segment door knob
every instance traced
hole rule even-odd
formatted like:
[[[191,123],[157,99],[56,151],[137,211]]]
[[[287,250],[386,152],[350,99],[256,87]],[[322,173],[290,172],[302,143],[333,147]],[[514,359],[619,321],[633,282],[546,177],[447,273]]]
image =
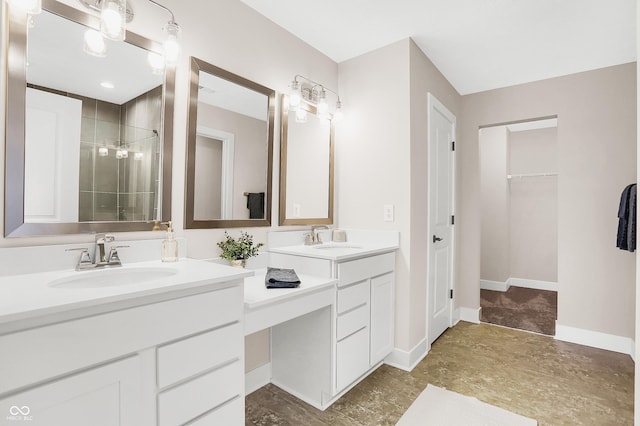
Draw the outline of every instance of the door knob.
[[[435,243],[439,241],[442,241],[443,239],[439,237],[438,237],[435,235],[433,235],[433,243]]]

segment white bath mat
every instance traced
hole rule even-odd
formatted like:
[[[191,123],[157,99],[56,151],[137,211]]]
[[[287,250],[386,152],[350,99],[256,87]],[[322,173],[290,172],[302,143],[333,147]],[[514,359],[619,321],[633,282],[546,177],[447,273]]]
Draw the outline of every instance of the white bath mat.
[[[431,385],[428,385],[426,389],[422,392],[400,419],[396,426],[537,426],[537,421],[482,402],[475,398],[466,396]]]

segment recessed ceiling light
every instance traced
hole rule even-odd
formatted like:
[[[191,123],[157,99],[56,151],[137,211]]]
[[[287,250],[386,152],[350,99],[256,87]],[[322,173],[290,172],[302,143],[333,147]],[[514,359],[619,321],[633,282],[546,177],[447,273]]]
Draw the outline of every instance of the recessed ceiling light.
[[[115,87],[113,83],[106,81],[104,81],[100,83],[101,86],[108,89],[113,89]]]

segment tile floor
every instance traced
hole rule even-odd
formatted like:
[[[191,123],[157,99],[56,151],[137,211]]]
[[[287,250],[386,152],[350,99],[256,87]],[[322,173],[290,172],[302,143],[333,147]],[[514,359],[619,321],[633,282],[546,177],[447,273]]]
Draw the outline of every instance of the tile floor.
[[[540,425],[633,425],[633,400],[634,364],[631,358],[627,355],[557,341],[550,337],[490,325],[461,322],[446,332],[436,341],[427,357],[410,373],[385,365],[381,367],[323,412],[312,407],[272,385],[267,385],[246,397],[246,425],[367,425],[394,425],[428,383],[467,395],[474,396],[483,401],[538,420]]]

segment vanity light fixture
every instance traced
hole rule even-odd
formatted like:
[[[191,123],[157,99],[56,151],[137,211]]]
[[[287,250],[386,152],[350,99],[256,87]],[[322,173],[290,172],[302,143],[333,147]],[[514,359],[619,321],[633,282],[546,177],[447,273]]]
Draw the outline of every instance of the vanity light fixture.
[[[342,103],[338,93],[321,84],[301,75],[296,75],[290,85],[290,90],[288,102],[290,111],[296,111],[296,122],[306,122],[306,112],[303,108],[298,108],[301,102],[303,101],[316,106],[318,117],[328,119],[339,121],[343,118]],[[333,117],[329,113],[329,106],[327,100],[327,92],[334,94],[337,99]],[[298,114],[299,110],[303,112]],[[303,80],[302,82],[297,79]]]
[[[10,6],[13,6],[25,11],[27,14],[32,15],[38,14],[42,12],[41,0],[6,0]]]
[[[124,41],[126,33],[126,23],[132,21],[134,14],[132,10],[127,7],[126,0],[78,0],[86,7],[100,13],[100,32],[102,37],[117,41]],[[163,45],[163,59],[162,66],[159,60],[149,58],[150,65],[152,66],[154,73],[158,73],[160,68],[164,69],[164,65],[176,65],[180,52],[179,38],[181,31],[180,27],[175,21],[174,13],[168,8],[153,0],[147,0],[151,3],[167,11],[172,17],[163,28],[167,35]],[[86,52],[95,56],[104,56],[104,52],[101,54],[95,54],[100,51],[96,49],[85,49]],[[13,3],[30,3],[42,0],[7,0]],[[85,48],[87,44],[86,35],[85,36]],[[97,45],[97,40],[92,42]]]
[[[98,155],[101,157],[107,157],[108,155],[108,148],[106,147],[99,147],[98,151]]]

